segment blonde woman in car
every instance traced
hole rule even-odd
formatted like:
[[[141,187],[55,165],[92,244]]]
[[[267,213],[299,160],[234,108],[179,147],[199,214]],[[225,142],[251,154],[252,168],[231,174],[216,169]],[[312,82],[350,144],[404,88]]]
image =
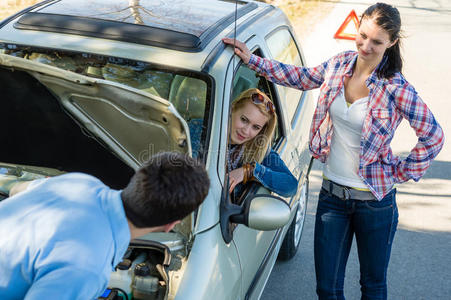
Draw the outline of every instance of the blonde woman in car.
[[[282,196],[287,197],[293,196],[296,192],[297,188],[297,181],[280,157],[278,153],[271,148],[271,142],[273,138],[277,122],[277,117],[273,103],[266,94],[257,89],[248,89],[242,93],[238,98],[233,101],[232,106],[231,125],[229,139],[229,148],[227,165],[229,173],[229,191],[235,195],[239,195],[246,183],[250,181],[257,181],[270,190]]]

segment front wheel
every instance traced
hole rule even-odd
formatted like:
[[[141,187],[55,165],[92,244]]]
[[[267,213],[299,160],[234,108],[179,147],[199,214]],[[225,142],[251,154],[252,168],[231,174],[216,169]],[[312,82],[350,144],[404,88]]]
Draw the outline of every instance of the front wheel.
[[[294,257],[299,247],[305,219],[308,199],[308,178],[302,186],[301,193],[297,207],[295,216],[286,234],[281,247],[278,255],[278,259],[283,260],[288,260]]]

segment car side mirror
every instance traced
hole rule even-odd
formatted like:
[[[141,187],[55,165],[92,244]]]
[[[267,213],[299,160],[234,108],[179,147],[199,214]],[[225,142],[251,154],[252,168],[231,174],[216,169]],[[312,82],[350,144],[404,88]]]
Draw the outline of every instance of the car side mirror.
[[[289,222],[291,211],[289,204],[281,198],[279,197],[268,194],[256,194],[246,200],[244,206],[232,204],[228,198],[223,200],[221,204],[221,229],[223,237],[226,243],[229,243],[232,239],[232,232],[231,223],[242,224],[248,227],[256,230],[269,231],[278,229],[284,226]]]
[[[258,194],[253,196],[250,200],[246,202],[244,216],[246,219],[245,225],[253,229],[265,231],[269,231],[278,229],[286,225],[290,218],[291,209],[287,202],[279,197],[266,194]],[[232,216],[232,223],[236,219]]]

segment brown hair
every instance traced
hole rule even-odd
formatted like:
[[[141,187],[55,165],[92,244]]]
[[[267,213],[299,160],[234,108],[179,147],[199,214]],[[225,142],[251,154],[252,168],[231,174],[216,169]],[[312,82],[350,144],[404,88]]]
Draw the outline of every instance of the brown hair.
[[[245,149],[243,154],[242,163],[250,163],[255,161],[261,163],[264,158],[273,138],[277,121],[277,117],[276,112],[272,113],[267,110],[266,106],[266,101],[273,103],[267,95],[258,89],[252,88],[241,93],[239,97],[234,100],[232,104],[232,114],[245,105],[248,100],[259,109],[261,113],[268,117],[268,120],[261,130],[252,140],[248,141],[244,144]],[[255,93],[261,94],[264,97],[265,101],[264,103],[257,104],[251,101],[251,96]]]
[[[388,4],[382,3],[376,3],[365,10],[360,19],[360,24],[364,18],[371,19],[380,27],[388,33],[391,42],[397,41],[394,45],[387,49],[384,54],[384,59],[388,60],[377,70],[378,76],[384,78],[390,78],[397,72],[402,72],[402,64],[403,66],[402,57],[400,52],[401,42],[401,18],[398,9]]]

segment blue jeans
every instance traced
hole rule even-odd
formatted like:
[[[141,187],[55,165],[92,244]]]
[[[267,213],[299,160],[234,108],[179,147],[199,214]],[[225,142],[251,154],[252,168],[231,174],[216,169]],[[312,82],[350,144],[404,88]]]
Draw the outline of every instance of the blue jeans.
[[[392,191],[380,201],[343,200],[322,189],[319,196],[315,225],[314,246],[315,265],[317,285],[317,293],[320,299],[345,299],[343,291],[346,265],[354,234],[355,234],[360,265],[360,280],[362,299],[387,299],[387,290],[386,277],[393,239],[398,223],[398,212],[396,204],[396,190]]]

